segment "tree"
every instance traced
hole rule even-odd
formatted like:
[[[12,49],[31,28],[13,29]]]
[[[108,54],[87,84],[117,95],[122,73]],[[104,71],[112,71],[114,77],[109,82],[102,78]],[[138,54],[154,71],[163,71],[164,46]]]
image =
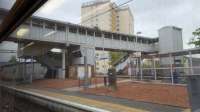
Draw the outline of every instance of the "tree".
[[[193,37],[194,36],[190,41],[189,44],[191,45],[195,45],[195,47],[200,47],[200,28],[196,29],[193,33]]]
[[[15,64],[17,61],[16,56],[12,56],[10,60],[9,59],[9,63]]]
[[[115,62],[116,64],[116,60],[117,62],[121,57],[122,59],[122,55],[123,57],[125,53],[121,52],[109,52],[110,57],[111,61],[111,64],[112,66]]]

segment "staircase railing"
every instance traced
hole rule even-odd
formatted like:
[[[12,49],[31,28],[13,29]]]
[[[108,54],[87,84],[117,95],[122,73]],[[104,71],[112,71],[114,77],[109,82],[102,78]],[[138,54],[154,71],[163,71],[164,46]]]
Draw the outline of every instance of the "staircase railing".
[[[117,72],[120,70],[125,70],[123,69],[127,66],[123,64],[126,62],[127,64],[127,59],[129,58],[129,54],[127,53],[125,54],[112,65],[115,67]],[[120,67],[120,64],[122,68],[118,68],[119,65]],[[123,65],[125,66],[122,66]]]

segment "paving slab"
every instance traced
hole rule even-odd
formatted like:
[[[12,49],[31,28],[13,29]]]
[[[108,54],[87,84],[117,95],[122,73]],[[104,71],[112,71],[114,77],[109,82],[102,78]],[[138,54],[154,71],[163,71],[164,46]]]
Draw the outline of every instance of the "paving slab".
[[[106,96],[102,96],[87,94],[79,92],[73,92],[65,91],[57,89],[42,89],[30,88],[25,88],[22,86],[18,88],[36,93],[50,97],[54,97],[53,98],[65,100],[69,102],[73,102],[84,105],[101,109],[107,110],[111,112],[190,112],[190,110],[185,108],[181,108],[177,107],[162,105],[150,103],[147,103],[135,101],[124,99],[117,98]]]

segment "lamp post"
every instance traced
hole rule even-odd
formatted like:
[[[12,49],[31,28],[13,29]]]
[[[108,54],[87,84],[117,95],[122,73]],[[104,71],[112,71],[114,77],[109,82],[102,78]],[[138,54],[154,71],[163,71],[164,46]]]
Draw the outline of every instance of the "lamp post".
[[[136,76],[137,76],[139,65],[138,67],[139,63],[139,59],[137,57],[136,66]],[[136,35],[136,47],[138,42],[138,37],[141,33],[142,32],[137,32]],[[138,50],[138,49],[137,48],[137,50]],[[141,58],[141,57],[140,56],[140,58]],[[141,60],[140,59],[140,61],[141,61]],[[140,67],[141,67],[141,66],[140,65]],[[142,75],[141,74],[141,76],[142,76]]]

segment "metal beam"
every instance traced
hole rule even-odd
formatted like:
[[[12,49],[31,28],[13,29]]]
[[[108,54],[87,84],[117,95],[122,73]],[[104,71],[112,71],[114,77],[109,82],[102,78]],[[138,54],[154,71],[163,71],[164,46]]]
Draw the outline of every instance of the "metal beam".
[[[4,18],[0,27],[0,41],[1,43],[4,39],[5,41],[7,37],[20,25],[30,16],[45,3],[49,0],[16,0],[15,4],[13,6],[5,18]]]

